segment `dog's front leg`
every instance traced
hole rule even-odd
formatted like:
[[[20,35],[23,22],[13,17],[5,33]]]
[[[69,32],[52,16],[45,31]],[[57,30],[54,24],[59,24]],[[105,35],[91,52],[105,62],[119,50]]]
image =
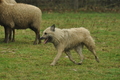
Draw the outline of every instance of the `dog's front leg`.
[[[52,63],[50,65],[54,66],[57,62],[60,57],[61,57],[63,50],[58,50],[58,52]]]

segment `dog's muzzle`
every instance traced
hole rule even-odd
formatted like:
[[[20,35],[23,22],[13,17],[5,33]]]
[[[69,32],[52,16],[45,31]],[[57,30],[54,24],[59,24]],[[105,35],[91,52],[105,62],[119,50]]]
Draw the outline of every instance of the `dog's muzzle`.
[[[40,37],[40,40],[46,39],[44,37]]]
[[[43,37],[40,37],[40,40],[43,40],[44,39],[44,42],[45,44],[52,41],[52,38],[50,37],[45,37],[47,38]]]

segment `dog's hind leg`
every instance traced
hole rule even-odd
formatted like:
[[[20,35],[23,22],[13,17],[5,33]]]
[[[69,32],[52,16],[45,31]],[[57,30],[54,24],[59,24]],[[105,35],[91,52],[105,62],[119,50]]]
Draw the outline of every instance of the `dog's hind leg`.
[[[74,61],[71,55],[70,51],[65,51],[66,55],[69,57],[70,61],[71,61],[76,64],[77,64],[75,60]]]
[[[99,59],[96,54],[95,48],[95,44],[93,39],[92,38],[91,36],[88,40],[89,41],[87,41],[84,43],[85,45],[88,49],[88,50],[92,52],[95,57],[96,61],[99,62],[100,62]]]
[[[75,51],[79,54],[81,61],[77,64],[80,65],[81,65],[84,59],[84,57],[82,53],[83,44],[81,43],[79,46],[75,47]]]

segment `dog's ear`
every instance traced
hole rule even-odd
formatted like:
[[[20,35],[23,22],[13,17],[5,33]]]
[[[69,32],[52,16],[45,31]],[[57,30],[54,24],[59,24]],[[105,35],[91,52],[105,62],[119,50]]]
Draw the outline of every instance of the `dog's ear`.
[[[51,31],[55,31],[55,24],[53,24],[50,29]]]

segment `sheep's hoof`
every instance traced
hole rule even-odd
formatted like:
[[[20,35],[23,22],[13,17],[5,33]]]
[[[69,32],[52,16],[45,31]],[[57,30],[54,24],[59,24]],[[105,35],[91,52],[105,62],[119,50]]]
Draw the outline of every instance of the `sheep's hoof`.
[[[12,42],[15,42],[15,40],[12,40]]]
[[[41,44],[41,40],[37,43],[40,44]]]
[[[34,41],[33,45],[37,45],[37,43],[38,42]]]
[[[2,41],[5,43],[6,43],[10,42],[7,40]]]

